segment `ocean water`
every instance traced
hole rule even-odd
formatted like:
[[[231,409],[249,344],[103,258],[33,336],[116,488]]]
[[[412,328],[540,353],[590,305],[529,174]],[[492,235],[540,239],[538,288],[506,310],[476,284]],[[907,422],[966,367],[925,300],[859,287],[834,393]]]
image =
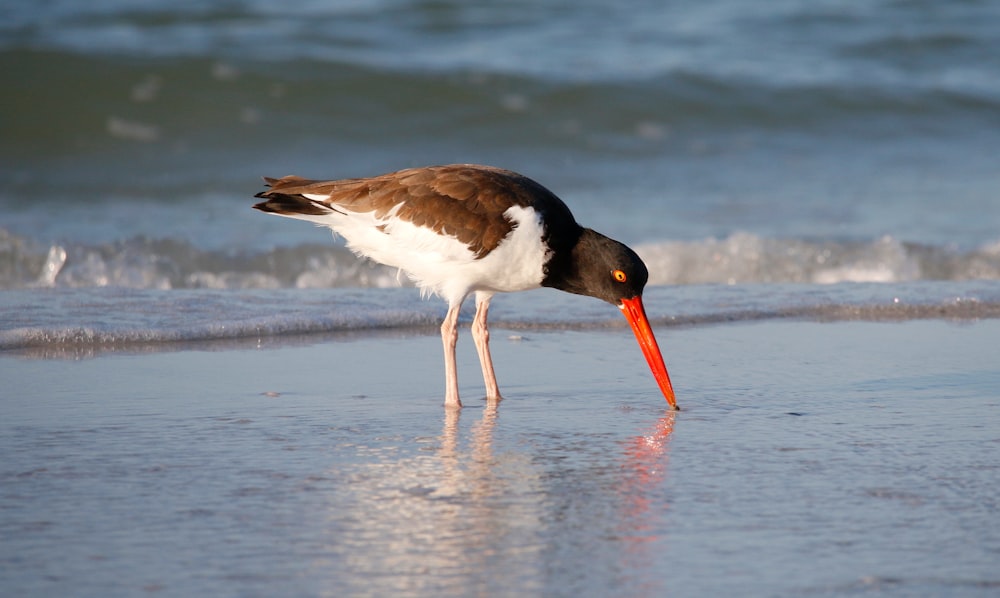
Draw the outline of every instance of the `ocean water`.
[[[6,85],[0,117],[0,548],[0,594],[25,595],[547,595],[990,596],[997,593],[998,324],[1000,293],[1000,2],[966,0],[623,1],[291,0],[51,0],[0,3],[0,72]],[[358,177],[414,166],[455,162],[492,164],[523,172],[556,192],[584,224],[635,247],[651,271],[645,301],[685,411],[667,415],[622,316],[603,302],[546,290],[497,297],[490,309],[504,402],[498,411],[470,396],[460,417],[440,412],[439,300],[425,300],[395,271],[357,259],[326,231],[251,210],[263,176]],[[463,394],[475,387],[478,364],[463,337],[459,365]],[[395,364],[391,377],[376,367],[379,358]]]
[[[96,2],[9,3],[0,8],[0,70],[12,84],[0,124],[0,303],[0,329],[56,338],[66,329],[119,330],[127,313],[129,335],[168,340],[202,333],[162,326],[161,315],[229,290],[233,301],[268,301],[273,290],[344,288],[348,303],[357,291],[399,286],[398,273],[357,259],[322,230],[269,217],[249,209],[262,175],[298,174],[318,178],[365,176],[417,165],[458,162],[495,164],[529,174],[562,196],[584,224],[636,247],[649,266],[652,286],[707,287],[683,292],[708,313],[718,284],[746,289],[758,284],[798,285],[798,297],[761,308],[780,311],[831,299],[827,286],[850,283],[906,284],[906,298],[920,303],[963,300],[992,310],[1000,277],[1000,81],[1000,7],[988,2],[773,2],[764,7],[734,1],[487,3],[378,0],[351,2]],[[367,325],[391,327],[423,320],[427,305],[399,303],[398,294],[372,292],[364,297],[372,313],[394,313],[384,322],[368,313]],[[74,310],[44,315],[44,331],[25,308],[86,302],[97,295],[107,308],[86,317]],[[123,290],[160,291],[157,314],[136,311]],[[218,326],[240,327],[216,309]],[[281,330],[284,312],[264,328]],[[666,298],[675,315],[686,310]]]

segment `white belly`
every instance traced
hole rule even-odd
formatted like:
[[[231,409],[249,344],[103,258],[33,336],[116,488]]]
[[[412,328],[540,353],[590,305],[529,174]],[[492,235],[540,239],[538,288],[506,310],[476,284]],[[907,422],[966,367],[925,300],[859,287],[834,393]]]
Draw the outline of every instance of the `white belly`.
[[[508,292],[539,288],[543,279],[543,267],[550,254],[542,241],[543,230],[540,216],[532,209],[513,205],[505,213],[516,225],[511,233],[492,251],[480,260],[466,244],[456,239],[410,223],[390,215],[383,219],[377,219],[370,213],[332,214],[310,220],[327,226],[345,238],[348,248],[377,262],[399,268],[426,292],[438,294],[451,303],[459,301],[473,291]]]

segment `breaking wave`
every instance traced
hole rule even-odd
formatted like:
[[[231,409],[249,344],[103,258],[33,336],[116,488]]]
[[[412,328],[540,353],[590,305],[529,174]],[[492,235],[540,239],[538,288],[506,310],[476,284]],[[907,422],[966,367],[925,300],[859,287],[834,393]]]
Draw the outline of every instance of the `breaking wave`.
[[[43,244],[0,230],[0,289],[116,287],[155,289],[385,288],[411,284],[395,270],[359,259],[345,249],[331,244],[307,244],[255,252],[200,249],[184,241],[141,237],[104,244]],[[889,236],[869,241],[817,241],[767,238],[742,232],[727,237],[690,241],[664,241],[635,247],[648,266],[652,285],[788,283],[825,284],[848,282],[879,282],[892,283],[929,280],[1000,280],[1000,240],[970,250],[905,242]]]

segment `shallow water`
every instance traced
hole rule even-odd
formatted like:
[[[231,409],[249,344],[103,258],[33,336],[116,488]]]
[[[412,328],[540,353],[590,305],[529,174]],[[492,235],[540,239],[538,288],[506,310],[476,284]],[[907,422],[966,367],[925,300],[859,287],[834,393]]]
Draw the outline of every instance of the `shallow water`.
[[[479,400],[478,366],[466,338],[460,346],[460,373],[466,408],[457,416],[441,409],[439,340],[432,334],[405,334],[263,349],[111,355],[83,361],[2,358],[0,413],[0,554],[2,586],[9,595],[471,595],[811,595],[990,596],[999,589],[1000,509],[1000,372],[994,355],[1000,321],[971,322],[837,323],[770,322],[662,330],[661,339],[683,411],[669,413],[626,331],[494,331],[494,357],[506,399],[495,409]]]

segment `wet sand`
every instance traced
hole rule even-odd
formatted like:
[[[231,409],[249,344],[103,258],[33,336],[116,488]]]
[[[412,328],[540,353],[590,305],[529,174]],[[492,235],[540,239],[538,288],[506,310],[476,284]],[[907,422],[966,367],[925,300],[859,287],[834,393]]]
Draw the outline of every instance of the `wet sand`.
[[[628,330],[546,331],[494,330],[494,358],[505,399],[497,406],[484,403],[476,357],[466,329],[459,340],[459,369],[465,409],[459,414],[444,412],[440,341],[433,334],[365,335],[310,344],[270,341],[260,348],[113,353],[85,360],[36,359],[0,354],[0,481],[0,587],[5,595],[619,595],[922,595],[989,596],[1000,590],[1000,360],[996,359],[1000,320],[896,323],[767,321],[746,324],[666,329],[658,333],[683,412],[669,413]]]

